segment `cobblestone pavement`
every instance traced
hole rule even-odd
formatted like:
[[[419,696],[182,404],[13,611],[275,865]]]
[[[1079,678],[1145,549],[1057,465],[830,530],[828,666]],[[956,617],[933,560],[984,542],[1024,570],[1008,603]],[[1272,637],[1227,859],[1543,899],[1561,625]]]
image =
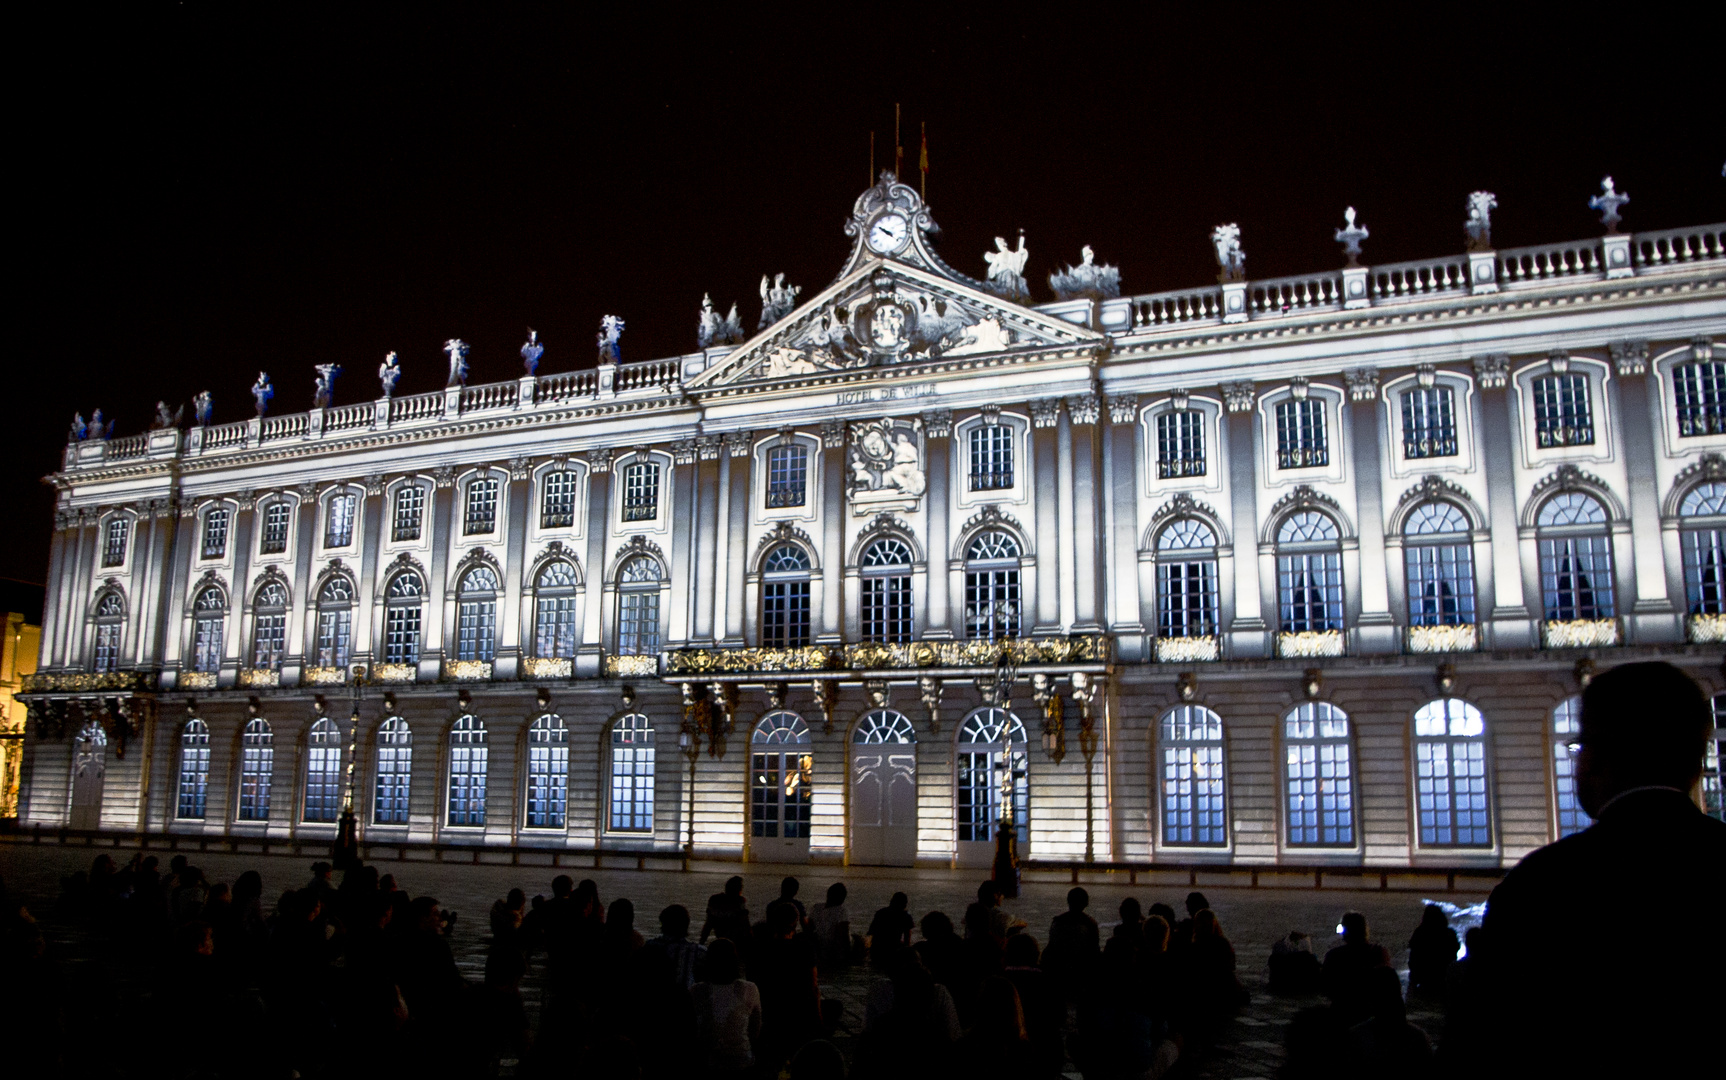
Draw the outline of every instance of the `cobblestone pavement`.
[[[732,874],[742,874],[752,913],[758,918],[786,873],[797,874],[806,906],[820,902],[829,883],[845,881],[856,932],[895,890],[909,893],[913,916],[940,909],[958,920],[985,874],[976,870],[801,867],[696,862],[691,871],[615,869],[589,870],[406,861],[375,864],[413,895],[437,895],[444,907],[461,913],[451,939],[459,966],[476,982],[483,972],[487,908],[512,887],[549,895],[551,878],[559,873],[595,880],[605,902],[624,895],[635,901],[638,928],[646,937],[657,933],[657,912],[670,903],[684,903],[699,927],[707,898]],[[1216,1047],[1183,1063],[1179,1074],[1193,1078],[1273,1077],[1280,1067],[1284,1026],[1295,1012],[1317,1000],[1273,997],[1265,989],[1265,966],[1272,944],[1295,928],[1311,934],[1320,952],[1334,942],[1335,925],[1345,910],[1361,911],[1400,969],[1406,969],[1406,943],[1421,914],[1424,895],[1415,892],[1211,887],[1204,890],[1239,958],[1239,975],[1253,995],[1250,1005],[1224,1030]],[[131,851],[0,843],[0,871],[9,889],[26,896],[39,916],[50,911],[62,876],[83,868],[104,851],[123,864]],[[266,902],[307,880],[311,856],[211,854],[187,853],[210,881],[233,881],[243,870],[257,869],[264,877]],[[1145,906],[1161,901],[1181,912],[1186,888],[1127,884],[1126,875],[1096,874],[1084,883],[1092,898],[1090,911],[1106,928],[1121,900],[1132,895]],[[1043,942],[1051,919],[1064,909],[1069,881],[1052,875],[1026,881],[1020,896],[1003,904]],[[828,981],[822,993],[846,1002],[836,1041],[847,1044],[860,1030],[869,976],[858,970]],[[1408,1016],[1437,1039],[1443,1015],[1416,999]],[[524,988],[530,1010],[537,1011],[541,973],[537,963]],[[1479,903],[1485,894],[1460,892],[1431,897],[1459,904]],[[76,935],[56,926],[54,938],[75,950]],[[169,853],[152,851],[165,865]]]

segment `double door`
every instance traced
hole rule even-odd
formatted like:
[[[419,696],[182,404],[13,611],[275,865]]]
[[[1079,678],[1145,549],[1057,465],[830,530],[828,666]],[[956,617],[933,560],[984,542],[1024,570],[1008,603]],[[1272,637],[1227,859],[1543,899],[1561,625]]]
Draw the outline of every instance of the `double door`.
[[[758,744],[751,754],[751,831],[749,853],[752,861],[781,862],[806,862],[808,858],[811,817],[811,791],[812,757],[806,748],[764,749]]]
[[[879,744],[855,748],[852,754],[850,860],[853,865],[913,866],[917,845],[916,754],[914,745]]]

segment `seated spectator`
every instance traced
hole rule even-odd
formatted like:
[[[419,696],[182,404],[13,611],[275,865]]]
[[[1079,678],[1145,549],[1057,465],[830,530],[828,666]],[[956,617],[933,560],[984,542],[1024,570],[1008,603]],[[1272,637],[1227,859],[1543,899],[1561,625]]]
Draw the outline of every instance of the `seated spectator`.
[[[1321,964],[1313,952],[1309,935],[1299,931],[1292,931],[1289,935],[1274,944],[1269,961],[1269,989],[1273,994],[1298,995],[1317,993],[1320,986]]]
[[[796,909],[791,903],[777,902],[769,905],[767,921],[759,926],[750,956],[750,974],[760,993],[763,1024],[758,1050],[765,1068],[777,1069],[795,1048],[818,1033],[822,1017],[814,943],[808,935],[799,933],[799,921]]]
[[[1067,894],[1068,910],[1051,920],[1048,945],[1042,953],[1042,966],[1063,994],[1071,996],[1081,982],[1091,975],[1100,956],[1099,929],[1096,920],[1086,913],[1090,897],[1082,887],[1073,887]]]
[[[1198,911],[1209,909],[1208,901],[1202,893],[1195,891],[1188,894],[1185,901],[1186,918],[1172,923],[1171,949],[1178,954],[1193,940],[1193,923]]]
[[[1170,940],[1172,945],[1174,929],[1179,923],[1172,907],[1159,901],[1150,905],[1147,911],[1147,916],[1160,916],[1170,928]]]
[[[788,904],[796,910],[799,930],[806,928],[808,918],[808,914],[803,903],[797,897],[800,890],[800,882],[795,876],[788,876],[782,879],[780,894],[777,900],[771,903],[783,903]]]
[[[1422,918],[1409,943],[1408,961],[1409,969],[1409,989],[1411,994],[1418,992],[1437,997],[1442,996],[1460,947],[1460,942],[1443,909],[1435,904],[1427,904]]]
[[[1108,947],[1122,950],[1137,951],[1142,941],[1144,919],[1139,902],[1130,897],[1123,900],[1119,908],[1120,921],[1112,930]]]
[[[695,1016],[697,1057],[710,1075],[731,1076],[741,1074],[755,1065],[754,1040],[759,1037],[762,1025],[761,995],[754,983],[741,979],[738,953],[734,942],[722,936],[707,949],[704,977],[690,992]]]
[[[977,900],[968,906],[964,918],[964,937],[966,941],[991,940],[998,945],[1004,946],[1012,921],[1007,912],[1000,907],[1003,891],[993,879],[982,882],[977,889]]]
[[[1018,992],[1027,1037],[1036,1060],[1035,1075],[1050,1077],[1058,1075],[1065,1057],[1061,1032],[1067,1017],[1062,992],[1039,964],[1038,942],[1030,935],[1021,933],[1010,936],[1006,944],[1004,976]]]
[[[1247,993],[1236,975],[1236,958],[1232,945],[1225,936],[1215,913],[1208,909],[1202,909],[1194,915],[1191,942],[1184,957],[1184,963],[1190,1015],[1200,1028],[1212,1029],[1247,1003]]]
[[[990,976],[981,981],[978,988],[973,1024],[956,1046],[955,1059],[964,1063],[965,1068],[996,1080],[1030,1080],[1041,1075],[1026,1032],[1021,1002],[1012,983],[1003,976]]]
[[[686,991],[695,984],[699,968],[708,950],[703,946],[687,940],[691,919],[688,910],[681,905],[673,904],[662,910],[660,917],[661,935],[645,943],[643,960],[657,976],[670,986]]]
[[[871,993],[864,1034],[857,1042],[854,1075],[895,1080],[945,1080],[950,1074],[951,1049],[962,1033],[959,1018],[952,994],[930,974],[915,950],[905,949],[895,955],[889,981],[878,983]]]
[[[939,911],[926,914],[920,924],[922,940],[914,946],[914,951],[935,982],[947,988],[960,1011],[961,1018],[965,1017],[974,980],[965,943],[956,933],[949,917]]]
[[[788,1069],[790,1080],[846,1080],[846,1069],[844,1059],[837,1047],[825,1040],[813,1040],[802,1047],[791,1059]]]
[[[1367,923],[1363,914],[1349,911],[1341,919],[1343,943],[1328,950],[1322,966],[1321,985],[1343,1023],[1351,1025],[1366,1017],[1367,973],[1373,969],[1391,966],[1387,950],[1369,940]]]
[[[1134,949],[1124,946],[1105,952],[1097,969],[1096,992],[1081,997],[1078,1010],[1078,1025],[1072,1043],[1072,1059],[1086,1080],[1157,1080],[1173,1066],[1181,1053],[1178,1041],[1171,1037],[1166,1014],[1158,1009],[1158,996],[1150,992],[1141,970],[1133,963]],[[1158,919],[1157,935],[1160,939],[1167,924]]]
[[[743,880],[739,875],[728,878],[721,893],[713,894],[708,901],[705,921],[698,940],[705,945],[711,936],[728,938],[741,950],[746,950],[753,929],[743,891]]]
[[[1406,1019],[1401,984],[1396,972],[1388,966],[1369,970],[1366,974],[1364,1003],[1369,1018],[1349,1030],[1346,1058],[1353,1065],[1349,1072],[1360,1077],[1396,1077],[1408,1080],[1423,1080],[1433,1074],[1433,1057],[1431,1044],[1425,1033]]]
[[[846,904],[848,891],[844,883],[835,883],[828,888],[825,902],[815,906],[809,917],[808,926],[816,941],[818,961],[823,972],[841,970],[849,965],[852,951],[850,917]]]
[[[876,912],[866,932],[870,961],[875,970],[886,972],[892,970],[894,959],[902,949],[909,949],[911,932],[916,924],[908,912],[908,895],[902,892],[895,892],[890,899],[889,905]]]

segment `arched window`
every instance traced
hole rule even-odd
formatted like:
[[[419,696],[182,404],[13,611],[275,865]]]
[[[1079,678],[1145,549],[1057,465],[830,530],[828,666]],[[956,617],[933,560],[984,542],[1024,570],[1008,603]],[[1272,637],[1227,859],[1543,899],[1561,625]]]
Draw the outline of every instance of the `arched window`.
[[[256,717],[248,721],[243,731],[242,743],[238,818],[242,821],[264,821],[269,819],[273,776],[273,735],[269,722]]]
[[[1483,715],[1474,706],[1460,699],[1452,698],[1428,702],[1414,716],[1417,793],[1420,843],[1425,846],[1462,847],[1486,847],[1491,845]]]
[[[1680,505],[1681,542],[1688,612],[1693,615],[1726,613],[1726,550],[1723,546],[1723,538],[1726,534],[1726,482],[1710,481],[1698,485],[1687,494]]]
[[[386,719],[380,726],[377,739],[374,820],[377,824],[407,824],[408,818],[412,763],[411,733],[405,720],[397,715]]]
[[[1419,626],[1475,624],[1476,618],[1476,598],[1468,520],[1455,505],[1437,500],[1419,505],[1411,514],[1404,529],[1409,615],[1409,624]]]
[[[288,595],[285,586],[278,581],[269,580],[259,589],[254,604],[253,665],[254,669],[279,670],[285,653],[286,626]]]
[[[660,649],[660,626],[659,611],[661,568],[657,560],[645,555],[638,555],[626,561],[618,571],[618,614],[617,655],[657,655]]]
[[[798,839],[810,837],[810,823],[812,764],[810,732],[801,717],[785,710],[767,713],[756,726],[752,738],[751,830],[754,837]]]
[[[118,671],[125,616],[125,603],[119,592],[109,591],[98,599],[95,609],[95,633],[93,655],[93,671],[100,673]]]
[[[312,726],[308,736],[304,820],[308,822],[335,822],[340,809],[342,782],[342,745],[341,734],[334,721],[327,717],[321,717]]]
[[[204,819],[206,812],[210,750],[208,726],[201,719],[191,718],[183,726],[180,741],[180,761],[176,817],[183,820]]]
[[[913,602],[911,586],[912,550],[901,540],[889,537],[874,541],[864,550],[860,564],[861,584],[860,610],[862,639],[867,642],[888,643],[905,643],[911,641],[913,629]]]
[[[192,672],[213,674],[219,672],[223,657],[226,601],[221,589],[212,586],[201,591],[194,600]]]
[[[1300,704],[1285,717],[1285,742],[1288,842],[1291,846],[1351,846],[1355,843],[1349,721],[1345,712],[1323,701]]]
[[[458,626],[457,659],[463,661],[490,661],[495,657],[498,578],[492,568],[483,565],[473,567],[462,577],[458,591]]]
[[[423,581],[417,572],[403,571],[391,579],[386,589],[385,640],[385,662],[392,664],[417,664],[419,660],[422,622]]]
[[[800,546],[785,543],[771,550],[763,562],[761,584],[762,607],[760,640],[763,647],[800,647],[808,644],[810,635],[810,595],[811,561]]]
[[[1019,845],[1028,844],[1028,800],[1026,736],[1023,724],[1014,714],[998,708],[983,708],[971,713],[961,725],[958,735],[957,812],[960,842],[994,842],[1002,821],[1009,816]]]
[[[1582,701],[1580,695],[1574,695],[1557,705],[1552,714],[1552,735],[1553,787],[1556,805],[1558,834],[1560,838],[1585,829],[1592,823],[1592,819],[1580,805],[1576,779],[1576,758]]]
[[[1005,531],[989,530],[980,533],[967,544],[964,566],[966,635],[969,639],[992,640],[1018,637],[1020,632],[1020,566],[1021,550],[1015,538]]]
[[[485,812],[488,766],[487,732],[483,723],[476,716],[463,714],[453,725],[449,741],[449,768],[448,821],[451,826],[484,826]]]
[[[877,709],[866,714],[859,722],[853,734],[852,743],[862,745],[891,744],[914,744],[917,740],[912,722],[901,713],[888,709]]]
[[[529,728],[529,753],[526,806],[526,826],[530,828],[560,829],[565,827],[567,798],[568,756],[568,735],[566,726],[558,715],[547,713],[535,719]]]
[[[1280,629],[1286,633],[1343,630],[1343,594],[1340,537],[1336,524],[1327,515],[1314,511],[1298,511],[1284,520],[1278,530],[1277,555]]]
[[[609,829],[614,832],[652,833],[654,826],[655,747],[652,728],[648,718],[640,714],[628,714],[612,725],[611,736]]]
[[[353,611],[353,585],[345,576],[335,576],[325,583],[319,594],[317,602],[316,666],[327,668],[346,668],[351,658]]]
[[[577,579],[574,566],[569,561],[553,560],[541,570],[536,581],[535,600],[535,656],[549,659],[568,659],[574,657],[576,646],[576,591]]]
[[[1219,621],[1218,606],[1217,544],[1214,532],[1197,518],[1180,518],[1165,526],[1156,537],[1159,617],[1159,635],[1166,637],[1195,637],[1216,635]]]
[[[1676,416],[1680,437],[1691,437],[1726,434],[1726,362],[1711,360],[1676,365],[1673,370]]]
[[[1228,840],[1223,731],[1220,716],[1203,706],[1183,705],[1164,715],[1160,727],[1162,770],[1162,843],[1173,846],[1226,846]]]
[[[1542,506],[1537,517],[1537,533],[1545,620],[1558,621],[1611,618],[1614,614],[1612,549],[1606,512],[1596,500],[1582,492],[1568,491],[1555,495]]]

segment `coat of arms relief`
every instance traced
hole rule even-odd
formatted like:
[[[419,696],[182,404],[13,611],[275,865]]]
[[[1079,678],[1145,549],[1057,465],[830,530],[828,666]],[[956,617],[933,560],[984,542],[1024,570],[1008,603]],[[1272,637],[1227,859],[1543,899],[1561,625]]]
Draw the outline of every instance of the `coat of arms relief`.
[[[923,466],[923,435],[921,419],[883,419],[851,423],[847,465],[850,476],[849,497],[855,515],[866,516],[893,509],[916,511],[926,487],[926,476]]]

